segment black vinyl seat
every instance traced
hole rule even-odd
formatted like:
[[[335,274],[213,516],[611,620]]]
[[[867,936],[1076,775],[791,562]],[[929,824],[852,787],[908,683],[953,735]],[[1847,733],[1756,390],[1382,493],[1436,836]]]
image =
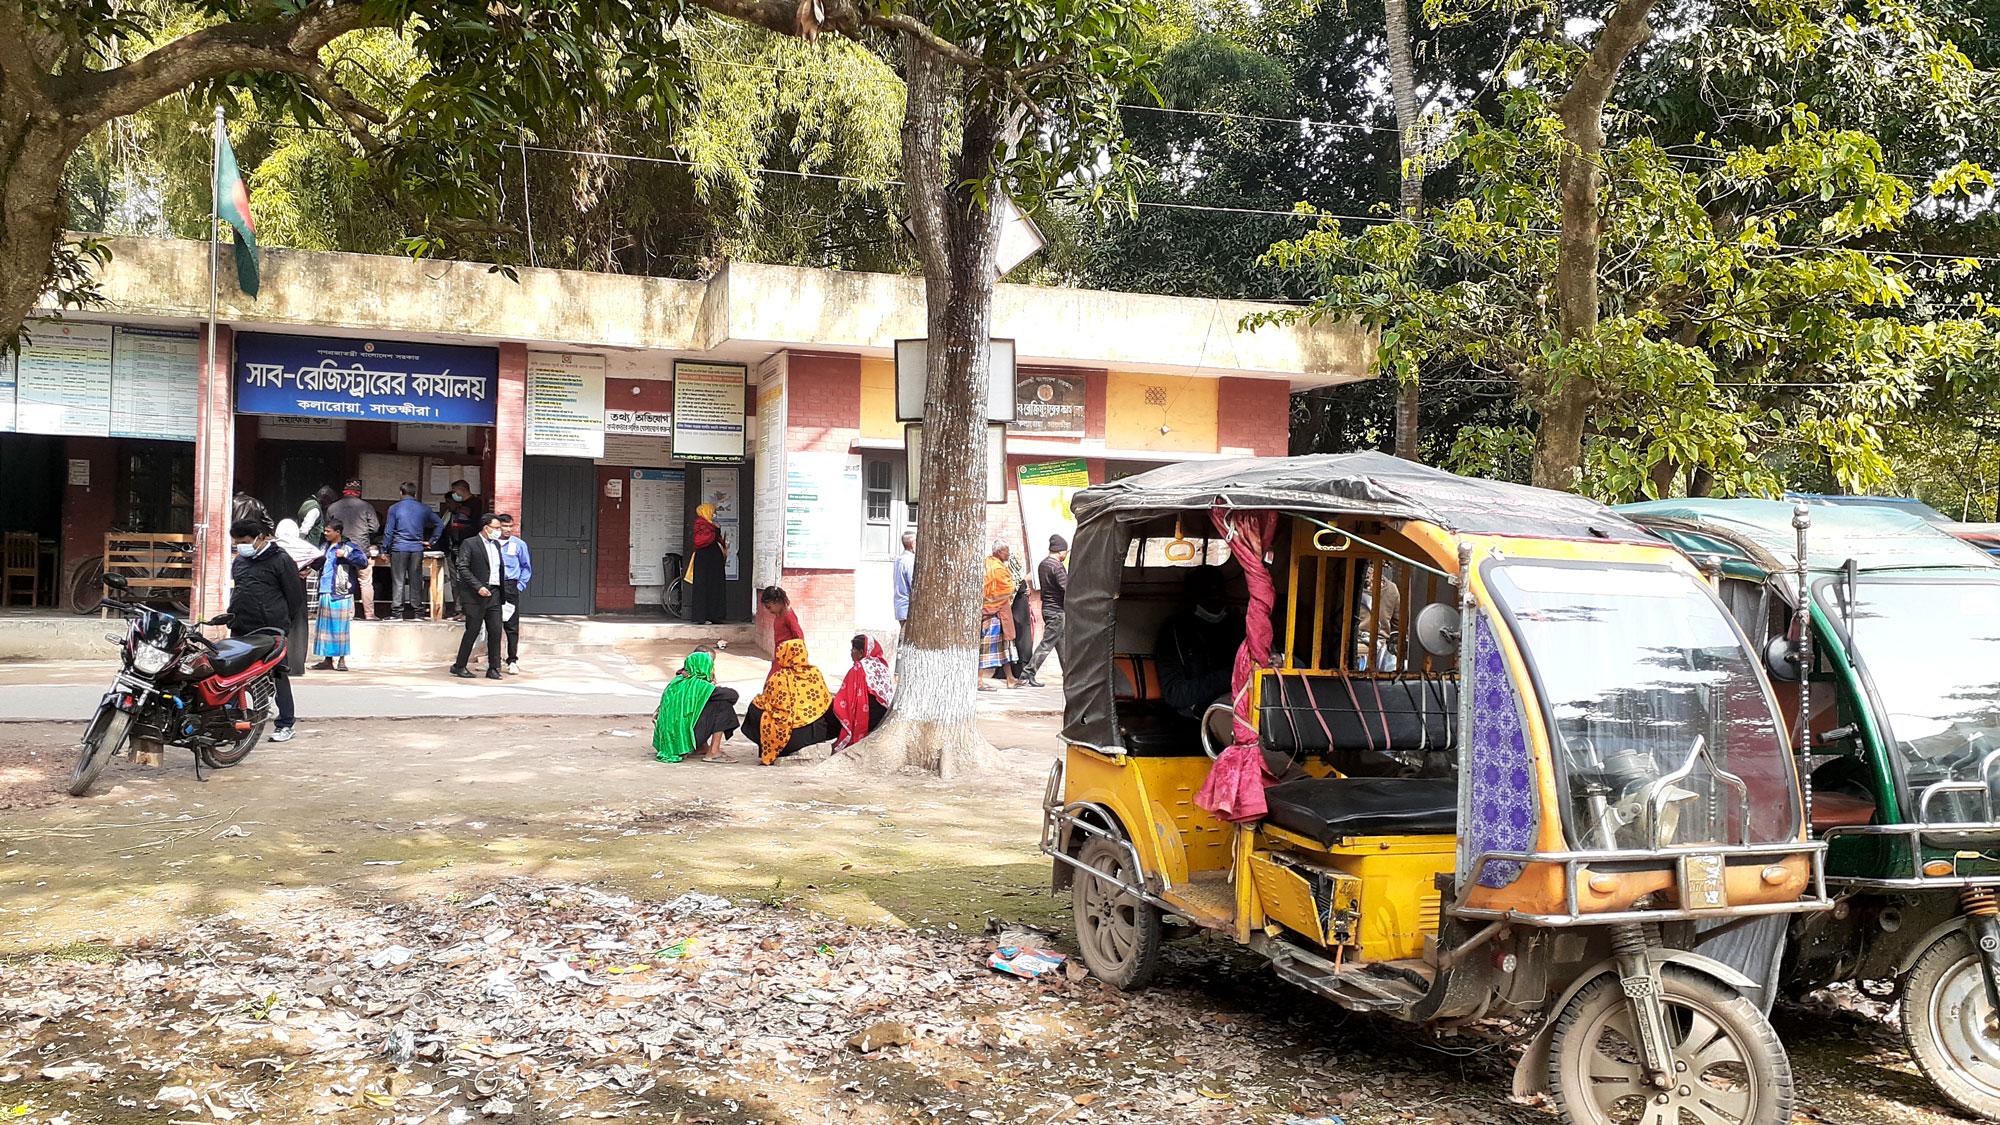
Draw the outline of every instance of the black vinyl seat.
[[[217,673],[224,676],[233,675],[246,669],[270,652],[282,638],[266,634],[257,634],[239,639],[227,639],[216,642],[209,660]]]
[[[1452,834],[1456,831],[1457,783],[1454,779],[1364,778],[1306,778],[1271,786],[1264,792],[1269,809],[1266,822],[1331,847],[1344,837],[1382,835],[1425,835]]]

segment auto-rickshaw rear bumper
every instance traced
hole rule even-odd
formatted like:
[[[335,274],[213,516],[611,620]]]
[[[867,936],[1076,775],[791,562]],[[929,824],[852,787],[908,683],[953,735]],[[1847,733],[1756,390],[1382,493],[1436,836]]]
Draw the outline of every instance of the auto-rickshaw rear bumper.
[[[2000,871],[1965,871],[1966,860],[1992,867],[1990,856],[2000,851],[2000,822],[1970,822],[1843,826],[1824,829],[1820,838],[1837,853],[1835,873],[1827,879],[1837,890],[1892,892],[1954,891],[1974,887],[2000,887]],[[1857,867],[1875,869],[1874,874],[1850,874]]]
[[[1786,841],[1778,843],[1657,849],[1589,850],[1558,852],[1482,852],[1477,858],[1457,900],[1445,909],[1454,917],[1555,927],[1619,923],[1700,920],[1814,912],[1831,908],[1825,872],[1826,844],[1815,841]],[[1494,894],[1482,891],[1480,881],[1494,865],[1515,865],[1526,873],[1541,869],[1558,879],[1561,903],[1556,910],[1493,905]],[[1645,871],[1656,875],[1663,891],[1660,905],[1593,908],[1587,881],[1617,869]],[[1799,882],[1795,872],[1803,866],[1803,888],[1785,897],[1735,894],[1713,896],[1721,874],[1753,866],[1773,893]],[[1707,899],[1715,905],[1692,906]]]

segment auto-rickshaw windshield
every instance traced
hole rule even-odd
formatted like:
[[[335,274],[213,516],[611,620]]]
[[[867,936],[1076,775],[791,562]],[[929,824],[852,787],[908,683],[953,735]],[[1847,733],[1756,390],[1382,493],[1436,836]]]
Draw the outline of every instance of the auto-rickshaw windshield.
[[[1863,575],[1857,583],[1853,613],[1844,615],[1852,650],[1882,706],[1888,744],[1900,758],[1911,801],[1920,801],[1923,790],[1940,782],[1981,783],[1983,767],[2000,773],[2000,651],[2000,581],[1971,579],[1905,579]],[[1946,791],[1934,795],[1925,809],[1911,804],[1910,817],[1936,823],[1986,820],[1983,786],[1980,791]],[[1844,600],[1833,581],[1817,590],[1823,606],[1838,607]]]
[[[1771,698],[1747,645],[1714,595],[1693,576],[1667,568],[1514,562],[1489,566],[1485,576],[1532,669],[1564,789],[1566,828],[1573,848],[1628,849],[1777,842],[1796,838],[1800,815],[1794,775]]]

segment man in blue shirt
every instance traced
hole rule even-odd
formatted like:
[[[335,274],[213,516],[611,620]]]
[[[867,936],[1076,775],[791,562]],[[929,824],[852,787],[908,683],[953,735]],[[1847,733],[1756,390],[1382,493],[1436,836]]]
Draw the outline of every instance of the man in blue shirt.
[[[422,572],[423,553],[437,538],[444,524],[440,516],[416,498],[417,487],[412,481],[400,484],[401,498],[390,507],[383,529],[383,549],[390,552],[392,587],[391,619],[415,620],[421,616],[420,606],[426,603]]]
[[[905,531],[901,537],[902,553],[894,562],[892,575],[894,610],[900,633],[908,618],[915,560],[914,547],[916,537],[914,531]]]
[[[520,594],[528,587],[532,574],[530,553],[525,541],[515,533],[513,516],[504,514],[500,516],[501,536],[498,544],[503,568],[502,589],[504,602],[502,610],[507,651],[505,670],[506,674],[519,674],[518,655],[520,619],[519,606]]]

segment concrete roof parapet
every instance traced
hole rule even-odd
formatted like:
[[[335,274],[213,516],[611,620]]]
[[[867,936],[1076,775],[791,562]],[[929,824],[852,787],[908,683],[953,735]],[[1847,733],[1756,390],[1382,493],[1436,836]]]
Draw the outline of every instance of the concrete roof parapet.
[[[237,291],[225,260],[220,312],[242,328],[262,325],[439,338],[468,336],[585,348],[643,349],[690,353],[798,348],[890,354],[894,339],[924,335],[924,285],[917,277],[733,262],[705,281],[522,267],[514,280],[485,263],[269,248],[262,252],[262,293],[254,302]],[[1242,329],[1243,317],[1276,307],[1262,303],[1004,284],[996,291],[994,335],[1017,339],[1021,361],[1174,373],[1282,378],[1299,388],[1365,379],[1375,345],[1374,334],[1353,324],[1330,322]],[[199,241],[118,237],[106,240],[113,260],[99,272],[106,305],[88,310],[169,320],[204,319],[208,305],[207,244]]]

